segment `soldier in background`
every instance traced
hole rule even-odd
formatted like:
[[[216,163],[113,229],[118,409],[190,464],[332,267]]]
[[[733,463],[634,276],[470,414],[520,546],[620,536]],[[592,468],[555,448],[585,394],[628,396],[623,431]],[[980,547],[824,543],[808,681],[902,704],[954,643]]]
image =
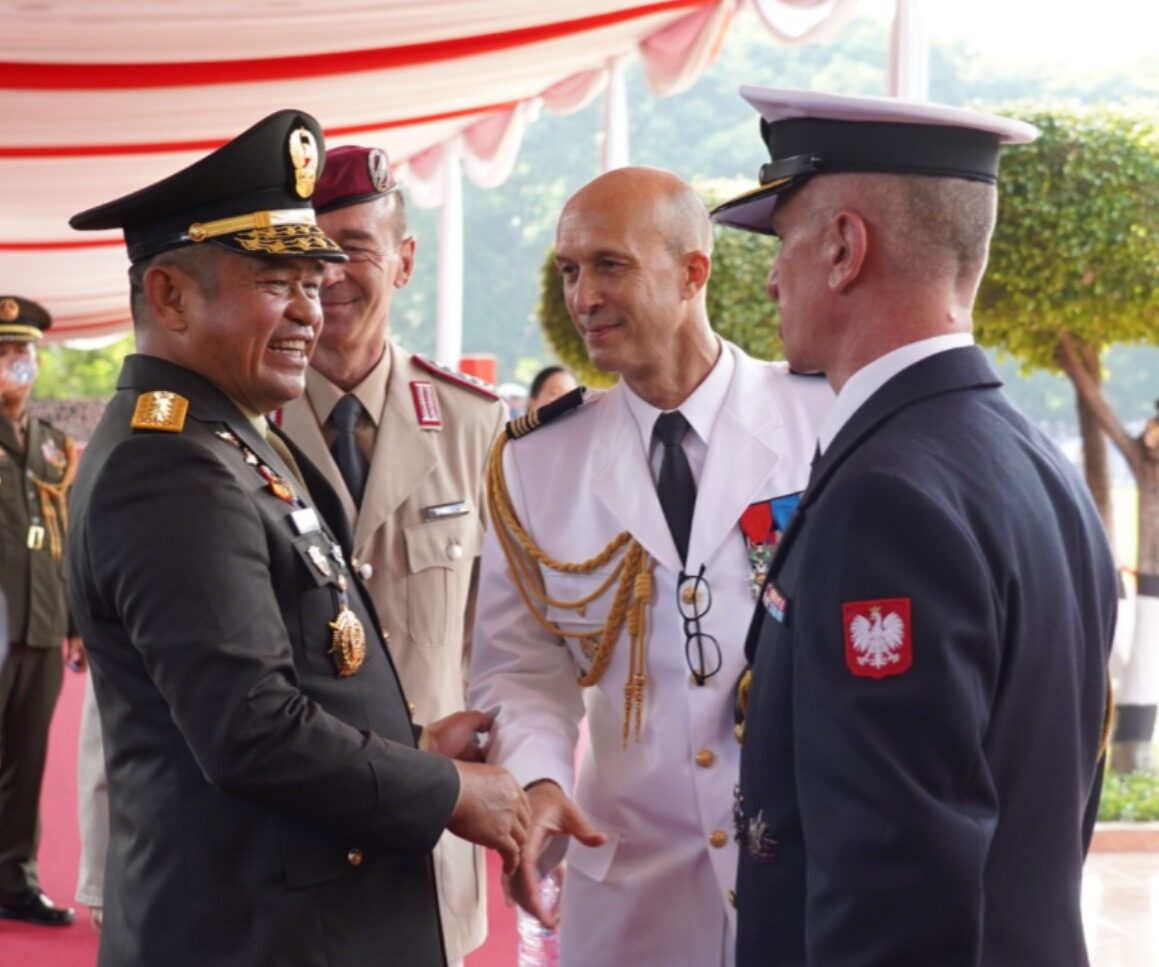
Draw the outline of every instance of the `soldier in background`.
[[[7,660],[0,664],[0,917],[53,926],[69,925],[74,919],[73,909],[57,907],[40,890],[36,859],[40,831],[39,804],[51,718],[61,688],[64,662],[77,672],[85,667],[84,648],[72,625],[68,610],[63,561],[67,496],[77,469],[74,442],[64,433],[30,414],[27,407],[38,368],[36,344],[51,324],[50,314],[39,304],[17,296],[0,296],[0,553],[0,582],[8,607]]]

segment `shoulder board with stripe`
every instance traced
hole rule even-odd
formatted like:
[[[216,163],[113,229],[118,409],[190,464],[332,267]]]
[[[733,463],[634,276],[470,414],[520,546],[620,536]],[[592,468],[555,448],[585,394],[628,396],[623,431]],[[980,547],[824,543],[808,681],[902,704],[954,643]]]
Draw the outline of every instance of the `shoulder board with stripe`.
[[[490,384],[467,374],[456,371],[415,353],[411,358],[417,366],[442,380],[458,386],[491,400],[499,400],[500,396],[494,387]]]
[[[519,439],[576,409],[585,402],[586,387],[580,386],[539,409],[531,411],[507,423],[505,432],[509,440]]]

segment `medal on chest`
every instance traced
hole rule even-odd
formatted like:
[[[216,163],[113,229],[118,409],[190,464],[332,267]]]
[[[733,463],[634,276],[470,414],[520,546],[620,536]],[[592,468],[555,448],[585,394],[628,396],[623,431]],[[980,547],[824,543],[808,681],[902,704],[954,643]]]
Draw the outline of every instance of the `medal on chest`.
[[[348,677],[357,672],[364,662],[366,655],[366,640],[365,629],[356,614],[349,608],[347,596],[347,582],[344,574],[338,574],[339,600],[339,609],[334,621],[330,622],[331,633],[331,644],[330,653],[334,659],[339,677]]]
[[[348,584],[342,550],[338,543],[328,538],[330,543],[329,554],[320,546],[312,543],[305,552],[310,564],[330,587],[334,595],[336,612],[334,620],[329,623],[331,646],[327,651],[333,658],[339,678],[352,676],[360,669],[366,659],[366,637],[365,628],[355,612],[349,607]],[[317,514],[295,491],[291,483],[279,475],[233,432],[225,428],[215,431],[215,435],[238,450],[246,464],[252,467],[265,482],[270,494],[296,508],[290,516],[291,524],[298,535],[321,530]]]
[[[754,600],[758,597],[769,569],[776,546],[801,498],[802,493],[798,492],[752,503],[746,508],[739,522],[745,540],[749,566],[749,588]]]
[[[68,463],[68,458],[66,452],[56,444],[55,440],[49,438],[42,442],[41,451],[46,464],[54,469],[59,473],[63,473]]]

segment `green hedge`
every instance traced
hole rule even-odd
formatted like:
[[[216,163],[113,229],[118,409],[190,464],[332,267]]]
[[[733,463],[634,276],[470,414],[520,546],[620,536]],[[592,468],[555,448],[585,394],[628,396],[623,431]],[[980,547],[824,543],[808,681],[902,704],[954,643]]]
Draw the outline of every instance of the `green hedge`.
[[[1105,776],[1098,817],[1102,821],[1120,820],[1125,821],[1159,821],[1159,773],[1147,772],[1109,773]]]

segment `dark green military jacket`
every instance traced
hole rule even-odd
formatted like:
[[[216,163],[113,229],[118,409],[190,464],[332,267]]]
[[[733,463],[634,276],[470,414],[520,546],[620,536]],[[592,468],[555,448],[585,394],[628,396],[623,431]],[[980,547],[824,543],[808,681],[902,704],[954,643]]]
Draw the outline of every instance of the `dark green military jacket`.
[[[48,515],[39,481],[52,487],[60,485],[68,472],[71,444],[67,435],[36,417],[28,418],[27,447],[20,448],[10,421],[0,417],[0,583],[7,600],[10,640],[41,648],[59,648],[64,637],[73,633],[69,619],[63,557],[64,519],[62,501],[50,495]]]
[[[74,609],[91,661],[108,771],[110,837],[99,965],[107,967],[443,967],[444,958],[430,853],[456,805],[460,783],[450,759],[417,750],[407,706],[371,603],[349,566],[350,534],[335,494],[313,465],[290,447],[310,492],[305,494],[270,444],[224,394],[197,374],[153,357],[135,354],[125,361],[118,388],[88,446],[72,498],[68,561]],[[332,625],[347,608],[366,631],[361,663],[336,657]],[[132,429],[142,399],[155,429]],[[166,390],[188,402],[188,414],[178,431],[178,399],[153,392]]]

